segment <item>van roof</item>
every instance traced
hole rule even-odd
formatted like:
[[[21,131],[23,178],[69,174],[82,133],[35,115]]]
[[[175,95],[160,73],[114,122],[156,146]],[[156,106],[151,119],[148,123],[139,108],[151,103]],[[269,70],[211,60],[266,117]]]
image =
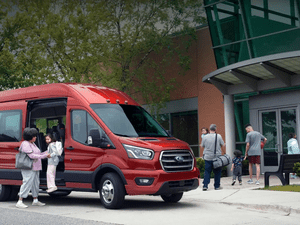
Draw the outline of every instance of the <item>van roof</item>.
[[[77,98],[87,102],[88,104],[99,103],[125,104],[134,105],[139,105],[133,99],[126,94],[118,90],[96,85],[89,84],[69,83],[51,83],[53,84],[48,84],[10,90],[0,92],[0,102],[7,102],[21,100],[26,100],[45,99],[49,98],[72,97]]]

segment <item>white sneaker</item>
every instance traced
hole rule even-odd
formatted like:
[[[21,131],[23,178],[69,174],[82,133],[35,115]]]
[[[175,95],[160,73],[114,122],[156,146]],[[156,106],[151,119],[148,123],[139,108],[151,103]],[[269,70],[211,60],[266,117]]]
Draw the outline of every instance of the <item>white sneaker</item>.
[[[55,187],[50,188],[46,190],[48,192],[46,193],[50,193],[53,192],[57,190],[57,189],[56,185]]]
[[[35,206],[45,206],[46,204],[39,201],[37,202],[33,202],[32,205]]]
[[[26,208],[29,207],[22,202],[22,201],[18,201],[16,205],[17,208]]]
[[[253,184],[254,183],[252,179],[251,179],[246,182],[249,184]]]
[[[257,185],[259,185],[260,184],[258,180],[254,183]]]

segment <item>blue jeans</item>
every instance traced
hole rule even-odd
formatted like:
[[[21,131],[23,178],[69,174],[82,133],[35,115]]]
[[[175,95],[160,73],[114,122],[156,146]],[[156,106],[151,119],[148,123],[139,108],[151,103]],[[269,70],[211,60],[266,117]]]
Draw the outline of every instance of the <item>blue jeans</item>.
[[[209,182],[210,184],[210,176],[212,171],[213,171],[215,176],[214,177],[214,186],[215,188],[219,188],[220,186],[220,180],[221,176],[222,168],[217,169],[213,169],[213,161],[209,161],[205,160],[205,171],[203,183],[203,187],[209,188],[208,187]]]

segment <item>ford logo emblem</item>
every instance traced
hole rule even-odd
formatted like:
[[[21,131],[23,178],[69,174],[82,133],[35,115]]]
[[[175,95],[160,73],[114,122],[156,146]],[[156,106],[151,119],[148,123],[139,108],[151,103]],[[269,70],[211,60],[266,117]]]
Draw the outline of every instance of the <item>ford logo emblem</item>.
[[[177,156],[175,157],[175,161],[176,161],[180,163],[182,163],[184,160],[185,159],[181,156]]]

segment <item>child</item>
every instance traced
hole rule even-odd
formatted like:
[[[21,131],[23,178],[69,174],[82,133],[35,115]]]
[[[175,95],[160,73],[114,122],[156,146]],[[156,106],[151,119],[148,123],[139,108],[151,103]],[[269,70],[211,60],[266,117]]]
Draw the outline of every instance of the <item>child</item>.
[[[56,166],[58,165],[59,161],[59,157],[62,153],[62,147],[61,142],[56,141],[52,134],[48,133],[45,137],[46,142],[48,145],[48,153],[50,154],[51,158],[48,158],[47,177],[47,188],[48,186],[47,192],[49,193],[53,192],[57,190],[57,188],[55,184]]]
[[[234,153],[235,157],[233,158],[232,163],[231,171],[233,171],[233,180],[232,185],[234,185],[236,181],[236,177],[238,177],[239,183],[241,186],[242,184],[242,163],[243,159],[242,156],[242,152],[239,150],[235,150]]]
[[[204,127],[202,127],[201,130],[202,133],[201,138],[203,139],[204,136],[209,133],[208,128]]]

